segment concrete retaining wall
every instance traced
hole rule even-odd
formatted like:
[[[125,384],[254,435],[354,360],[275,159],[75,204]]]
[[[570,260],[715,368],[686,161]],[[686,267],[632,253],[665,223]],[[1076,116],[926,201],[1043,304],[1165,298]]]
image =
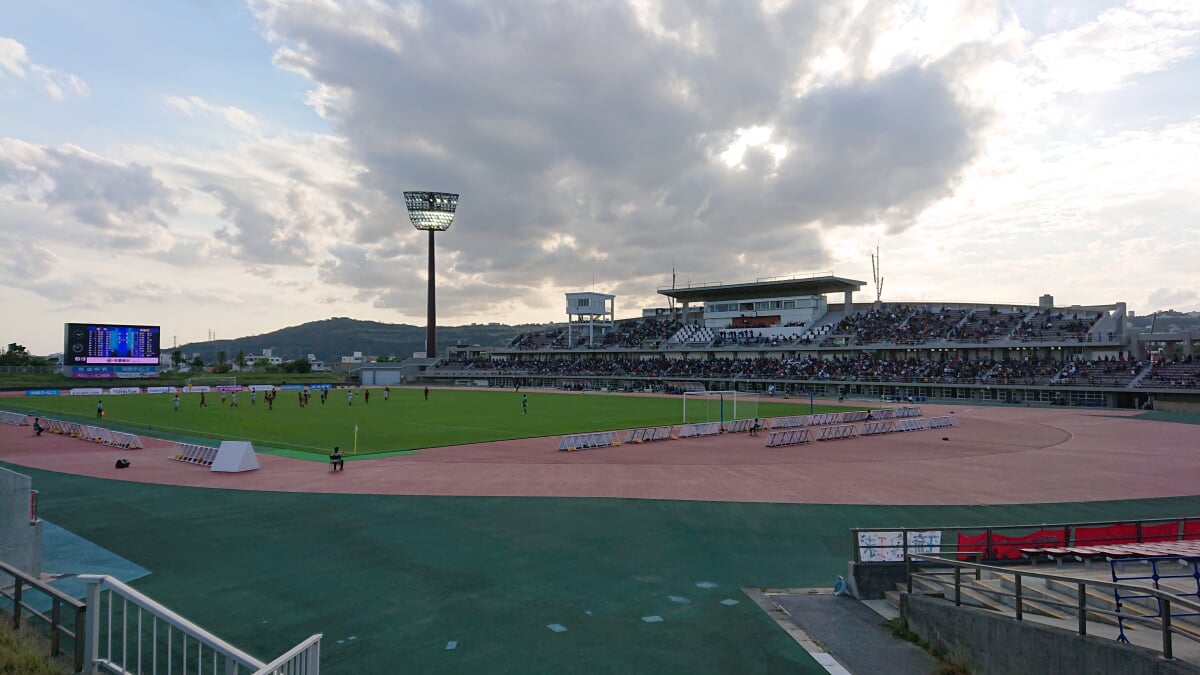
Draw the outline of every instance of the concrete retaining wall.
[[[996,675],[1014,673],[1135,673],[1149,675],[1196,675],[1200,668],[1178,660],[1166,661],[1155,651],[1094,636],[1080,636],[1072,631],[1029,621],[1022,621],[987,610],[968,607],[957,607],[941,599],[905,594],[901,596],[901,613],[911,630],[952,659],[963,661],[973,675]]]
[[[30,491],[33,483],[30,477],[0,468],[0,559],[35,577],[41,573],[41,537],[42,525],[40,521],[33,525],[30,524]]]
[[[896,583],[905,583],[907,578],[905,562],[874,562],[858,563],[851,561],[848,565],[847,578],[852,596],[860,600],[883,599],[885,591],[896,591]]]

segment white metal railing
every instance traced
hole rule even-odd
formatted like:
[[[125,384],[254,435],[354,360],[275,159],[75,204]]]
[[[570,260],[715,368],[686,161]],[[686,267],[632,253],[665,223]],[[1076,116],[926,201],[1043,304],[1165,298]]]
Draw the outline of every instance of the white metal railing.
[[[80,575],[78,579],[87,585],[87,623],[85,633],[85,672],[94,674],[132,675],[136,673],[160,673],[167,675],[194,673],[212,673],[216,675],[319,675],[319,645],[322,635],[314,635],[268,665],[222,640],[211,633],[116,579],[106,575]]]
[[[252,675],[318,675],[319,671],[321,633],[310,637],[262,668],[257,671]]]

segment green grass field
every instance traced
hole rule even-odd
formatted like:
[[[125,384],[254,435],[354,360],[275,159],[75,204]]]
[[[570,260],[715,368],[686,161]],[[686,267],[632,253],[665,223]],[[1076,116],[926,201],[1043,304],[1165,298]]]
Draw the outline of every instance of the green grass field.
[[[273,410],[268,410],[260,393],[257,404],[251,405],[249,392],[238,393],[239,408],[222,407],[219,394],[207,393],[208,408],[199,408],[200,394],[182,394],[179,412],[173,412],[172,394],[104,396],[104,425],[136,433],[197,441],[248,440],[267,451],[278,450],[326,454],[336,445],[347,451],[354,447],[357,426],[357,454],[361,456],[471,443],[680,423],[682,416],[682,400],[678,397],[651,397],[603,393],[573,394],[538,391],[433,389],[427,401],[420,388],[394,388],[389,401],[384,401],[382,389],[371,389],[370,404],[365,403],[363,389],[348,406],[346,389],[332,390],[325,405],[314,394],[308,407],[300,408],[296,391],[280,391]],[[19,412],[33,412],[83,422],[95,421],[96,396],[42,398],[0,399],[1,408]],[[741,398],[737,413],[739,418],[808,414],[808,402]],[[718,421],[722,417],[720,400],[695,399],[689,402],[688,421]],[[733,418],[732,401],[725,401],[724,419]],[[816,406],[818,412],[863,408]],[[528,396],[528,414],[522,412],[522,396]]]

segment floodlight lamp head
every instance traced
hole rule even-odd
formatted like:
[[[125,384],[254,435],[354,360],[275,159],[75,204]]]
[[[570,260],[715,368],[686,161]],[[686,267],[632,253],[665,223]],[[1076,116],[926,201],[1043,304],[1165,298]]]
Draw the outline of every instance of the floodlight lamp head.
[[[448,229],[453,222],[459,195],[454,193],[418,191],[405,191],[404,195],[407,209],[413,226],[419,230],[443,231]]]

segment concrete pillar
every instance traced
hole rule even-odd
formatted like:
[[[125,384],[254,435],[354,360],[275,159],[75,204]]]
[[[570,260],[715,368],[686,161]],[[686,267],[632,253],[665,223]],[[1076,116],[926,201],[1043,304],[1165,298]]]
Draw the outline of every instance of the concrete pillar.
[[[852,295],[853,291],[846,291],[844,294],[844,311],[847,315],[853,310],[853,306]]]

